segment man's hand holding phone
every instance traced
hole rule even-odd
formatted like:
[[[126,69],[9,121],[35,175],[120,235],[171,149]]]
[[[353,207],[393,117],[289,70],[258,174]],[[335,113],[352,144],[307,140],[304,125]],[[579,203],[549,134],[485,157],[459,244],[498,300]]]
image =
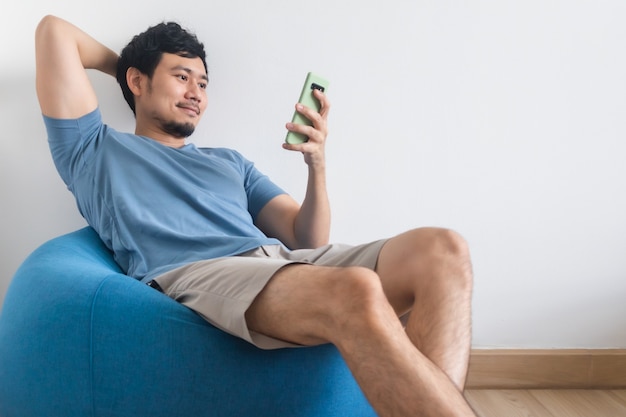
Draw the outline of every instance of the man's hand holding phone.
[[[324,163],[324,148],[328,130],[327,121],[330,103],[325,93],[328,87],[328,81],[312,73],[309,72],[302,90],[291,122],[286,124],[288,132],[283,147],[288,150],[297,151],[304,153],[305,162],[310,166],[316,166]]]

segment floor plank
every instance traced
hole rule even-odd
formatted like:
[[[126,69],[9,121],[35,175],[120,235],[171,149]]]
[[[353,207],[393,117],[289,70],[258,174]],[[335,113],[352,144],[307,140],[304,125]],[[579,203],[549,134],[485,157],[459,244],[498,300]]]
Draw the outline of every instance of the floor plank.
[[[526,390],[470,390],[466,392],[466,398],[479,417],[556,417]]]
[[[609,391],[618,401],[625,406],[626,406],[626,390],[613,390]]]
[[[531,390],[530,394],[535,398],[555,416],[580,417],[626,417],[626,407],[617,398],[607,391],[595,390]]]
[[[466,391],[466,398],[479,417],[616,417],[626,417],[626,390],[522,390],[471,389]]]

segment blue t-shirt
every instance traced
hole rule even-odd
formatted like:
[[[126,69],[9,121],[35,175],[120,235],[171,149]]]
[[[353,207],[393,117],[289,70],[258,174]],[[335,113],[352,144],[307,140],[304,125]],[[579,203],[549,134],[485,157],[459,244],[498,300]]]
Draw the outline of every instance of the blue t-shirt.
[[[268,201],[285,192],[257,170],[252,163],[233,150],[218,148],[198,148],[191,143],[177,149],[168,147],[148,138],[116,131],[102,122],[100,110],[96,110],[78,119],[55,119],[44,116],[50,148],[57,170],[70,191],[74,194],[81,214],[97,232],[107,247],[113,251],[116,261],[128,275],[147,281],[171,269],[195,261],[235,255],[266,244],[281,244],[278,240],[266,237],[254,224],[255,218]]]

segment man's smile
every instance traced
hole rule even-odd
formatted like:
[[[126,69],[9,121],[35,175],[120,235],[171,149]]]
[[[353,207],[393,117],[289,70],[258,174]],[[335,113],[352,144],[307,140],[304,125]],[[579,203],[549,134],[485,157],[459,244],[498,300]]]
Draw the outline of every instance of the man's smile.
[[[187,111],[195,113],[196,117],[200,115],[200,107],[192,103],[180,103],[175,106],[177,107]]]

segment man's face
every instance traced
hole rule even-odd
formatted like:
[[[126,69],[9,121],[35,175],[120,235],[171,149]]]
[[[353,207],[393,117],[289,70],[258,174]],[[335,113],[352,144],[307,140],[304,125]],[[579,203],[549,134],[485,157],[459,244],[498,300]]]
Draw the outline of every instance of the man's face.
[[[207,105],[207,97],[206,90],[208,79],[202,60],[198,58],[187,58],[172,54],[164,53],[151,79],[145,79],[144,94],[135,98],[137,105],[137,117],[150,125],[150,129],[156,130],[178,139],[183,139],[191,135],[195,129]]]

